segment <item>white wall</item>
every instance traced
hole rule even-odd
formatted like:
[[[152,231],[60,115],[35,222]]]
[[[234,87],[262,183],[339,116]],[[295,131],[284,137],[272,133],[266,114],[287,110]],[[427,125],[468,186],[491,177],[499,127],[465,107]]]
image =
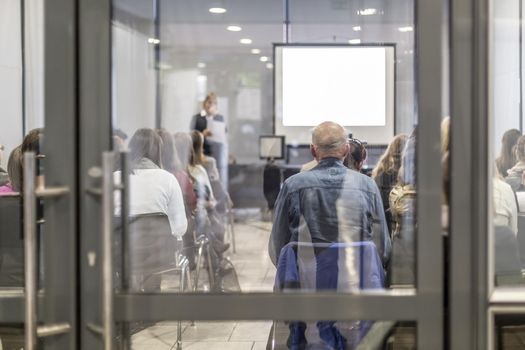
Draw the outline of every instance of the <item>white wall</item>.
[[[155,128],[155,93],[156,89],[153,50],[153,46],[147,42],[148,37],[141,33],[117,22],[113,24],[113,97],[112,101],[113,115],[113,127],[122,129],[130,138],[137,129],[145,127]]]
[[[163,77],[162,119],[161,126],[172,132],[189,132],[192,116],[200,111],[198,84],[199,70],[187,69],[189,70],[176,70],[165,73]]]
[[[22,71],[21,48],[21,41],[20,0],[1,0],[0,3],[0,116],[0,144],[5,145],[4,159],[2,159],[2,166],[6,166],[8,155],[12,149],[22,142],[22,137]]]
[[[494,150],[495,154],[499,154],[500,150],[502,136],[505,131],[512,128],[519,129],[520,123],[520,108],[519,53],[520,46],[519,37],[519,0],[498,0],[493,2],[494,11],[493,34],[494,39],[493,44],[492,56],[493,64],[493,89],[494,93],[492,110],[494,119],[493,126],[493,134]]]

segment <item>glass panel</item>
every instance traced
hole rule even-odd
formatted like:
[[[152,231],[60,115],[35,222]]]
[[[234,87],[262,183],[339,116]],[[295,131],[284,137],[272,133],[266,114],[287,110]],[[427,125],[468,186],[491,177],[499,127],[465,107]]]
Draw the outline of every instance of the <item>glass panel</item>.
[[[491,27],[493,41],[491,47],[492,77],[491,75],[493,93],[491,103],[492,125],[492,144],[491,165],[495,158],[495,165],[489,169],[494,175],[491,186],[492,190],[492,214],[493,231],[492,246],[494,259],[492,263],[495,272],[494,281],[497,286],[519,286],[525,284],[522,270],[525,265],[525,225],[523,187],[523,175],[525,156],[525,139],[523,135],[523,90],[520,83],[523,72],[522,55],[523,48],[521,30],[521,1],[492,2],[493,7]]]
[[[494,333],[494,343],[493,345],[495,349],[503,350],[512,349],[514,350],[525,349],[525,318],[523,315],[515,314],[510,314],[506,315],[495,315],[495,327],[493,331]]]
[[[43,30],[43,4],[30,2],[22,6],[20,1],[10,1],[0,3],[0,21],[3,25],[0,30],[0,47],[3,54],[0,60],[0,100],[3,125],[0,131],[0,288],[9,290],[24,287],[24,255],[22,221],[23,214],[21,197],[22,177],[23,167],[22,163],[23,153],[30,150],[37,154],[37,185],[43,185],[44,156],[40,153],[43,136]],[[44,219],[43,202],[38,202],[38,219]],[[37,229],[37,233],[43,233],[45,224],[41,223]],[[43,234],[39,238],[39,250],[43,245]],[[39,263],[39,269],[42,281],[43,265]]]
[[[394,5],[380,1],[348,2],[321,1],[291,2],[287,13],[283,1],[225,1],[212,5],[202,1],[162,1],[140,2],[113,0],[113,148],[130,151],[130,231],[116,234],[129,243],[129,277],[125,282],[133,291],[162,292],[248,292],[296,289],[351,291],[415,286],[416,193],[415,162],[417,111],[415,100],[414,1],[406,0]],[[312,127],[326,120],[338,120],[346,129],[328,123],[316,130],[313,151],[323,165],[307,172],[317,164],[310,149]],[[121,195],[117,195],[115,214],[121,217]],[[122,171],[115,171],[116,181],[121,181]]]
[[[299,322],[267,321],[230,321],[196,322],[180,321],[181,337],[177,338],[179,322],[162,322],[151,324],[138,323],[131,325],[132,330],[131,343],[133,349],[165,349],[176,348],[177,340],[181,340],[182,348],[201,349],[237,349],[241,350],[302,348],[301,344],[313,349],[354,349],[359,345],[366,349],[375,348],[402,349],[416,349],[416,326],[415,322],[373,321],[327,321],[303,323]]]
[[[0,324],[0,349],[23,349],[24,345],[24,328],[23,324]]]

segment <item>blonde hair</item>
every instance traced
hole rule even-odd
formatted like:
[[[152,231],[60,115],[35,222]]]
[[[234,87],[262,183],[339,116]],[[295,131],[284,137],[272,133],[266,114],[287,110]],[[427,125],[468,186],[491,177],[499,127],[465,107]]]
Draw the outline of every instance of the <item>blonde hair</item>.
[[[448,116],[442,120],[441,125],[441,153],[442,157],[446,152],[448,152],[450,148],[450,117]]]
[[[380,175],[384,173],[393,172],[398,172],[401,166],[401,159],[404,148],[409,136],[405,134],[400,134],[395,136],[378,162],[372,173],[372,178],[376,178]]]

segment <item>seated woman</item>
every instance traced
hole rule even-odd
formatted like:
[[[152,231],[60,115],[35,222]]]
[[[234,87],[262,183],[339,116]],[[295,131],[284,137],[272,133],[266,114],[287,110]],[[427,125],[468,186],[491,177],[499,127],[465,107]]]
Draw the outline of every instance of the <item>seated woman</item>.
[[[522,178],[525,171],[525,136],[520,136],[517,141],[515,148],[514,155],[517,161],[507,172],[505,180],[511,187],[514,192],[521,191],[525,190],[525,187],[522,183]],[[505,175],[501,176],[504,177]]]
[[[392,216],[390,211],[389,198],[389,194],[397,182],[398,173],[401,166],[401,158],[408,136],[405,134],[400,134],[395,137],[389,145],[383,155],[382,155],[372,173],[372,177],[376,183],[380,191],[382,199],[389,232],[392,232]]]
[[[199,234],[204,234],[209,238],[216,253],[220,254],[229,248],[229,244],[224,244],[224,230],[217,218],[215,210],[216,202],[211,184],[207,173],[204,167],[197,162],[193,146],[194,141],[190,135],[178,132],[175,136],[175,147],[183,165],[187,165],[188,172],[194,182],[194,187],[197,197],[197,202],[195,218],[196,224],[196,232]],[[195,131],[191,133],[201,136],[198,138],[202,147],[203,138],[200,132]]]
[[[130,182],[130,215],[133,216],[141,214],[154,213],[165,213],[169,219],[172,234],[177,237],[181,237],[186,232],[187,226],[187,222],[184,202],[181,189],[175,177],[171,174],[161,168],[161,153],[162,141],[155,131],[151,129],[144,128],[136,131],[129,143],[131,167]],[[120,215],[119,197],[115,200],[116,206],[116,214]],[[115,174],[115,183],[120,182],[121,174],[119,170]]]
[[[129,243],[130,269],[132,273],[130,284],[132,290],[151,291],[159,291],[161,286],[161,276],[154,273],[164,265],[173,262],[176,247],[174,236],[181,239],[187,228],[187,222],[184,202],[181,189],[175,177],[165,170],[161,169],[161,157],[162,141],[160,137],[154,130],[145,128],[136,131],[129,143],[130,159],[129,190],[129,209],[131,218],[130,222]],[[120,197],[120,191],[115,191],[115,212],[116,216],[121,216]],[[165,214],[169,222],[169,230],[173,236],[166,231],[161,217],[143,214]],[[114,176],[116,185],[121,182],[121,171],[115,171]]]
[[[194,217],[195,209],[196,211],[197,199],[193,187],[193,183],[187,171],[187,165],[181,162],[175,147],[175,141],[174,136],[165,129],[159,129],[155,131],[161,137],[163,144],[161,155],[163,169],[164,169],[174,175],[178,182],[181,188],[184,200],[186,216],[188,223],[187,229],[182,238],[185,250],[185,254],[188,259],[190,265],[190,269],[193,270],[195,266],[194,255],[194,251],[193,247],[195,247],[194,232],[195,228]]]
[[[0,195],[5,194],[19,192],[21,191],[22,183],[22,158],[21,145],[12,150],[8,160],[8,164],[7,168],[9,181],[6,185],[0,187]]]

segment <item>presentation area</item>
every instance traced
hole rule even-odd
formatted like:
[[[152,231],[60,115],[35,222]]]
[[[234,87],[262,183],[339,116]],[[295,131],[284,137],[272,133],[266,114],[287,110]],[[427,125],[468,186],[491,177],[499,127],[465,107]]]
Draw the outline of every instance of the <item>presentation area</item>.
[[[275,72],[275,134],[286,135],[286,144],[310,144],[311,128],[326,120],[331,120],[347,127],[355,137],[373,144],[387,144],[394,135],[394,90],[395,50],[393,45],[378,46],[330,45],[274,45]]]

